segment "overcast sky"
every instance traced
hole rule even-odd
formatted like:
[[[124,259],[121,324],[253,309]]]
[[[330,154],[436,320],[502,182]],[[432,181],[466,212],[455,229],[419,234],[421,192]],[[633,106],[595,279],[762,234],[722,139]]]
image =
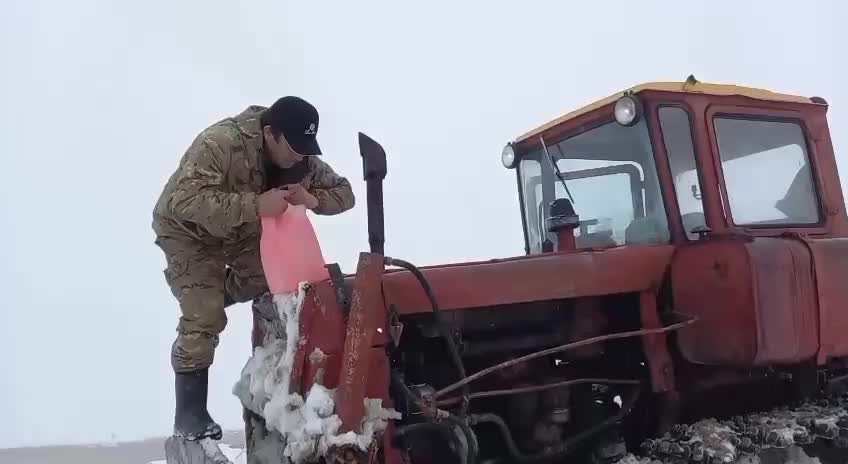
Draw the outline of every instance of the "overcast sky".
[[[268,105],[281,95],[296,94],[311,100],[321,112],[320,140],[328,161],[351,180],[360,200],[356,209],[342,216],[314,219],[326,257],[352,272],[357,252],[367,248],[364,191],[356,135],[360,129],[383,143],[389,155],[389,174],[385,187],[387,253],[422,264],[508,256],[524,253],[513,173],[500,167],[500,151],[506,141],[566,111],[646,80],[681,80],[691,73],[703,81],[733,82],[792,93],[824,96],[830,103],[829,121],[845,184],[848,120],[846,7],[838,1],[722,2],[552,2],[428,1],[412,7],[409,2],[200,1],[33,0],[6,3],[0,14],[0,244],[0,447],[132,439],[170,434],[173,414],[173,376],[168,358],[179,310],[163,280],[164,257],[154,245],[150,213],[163,184],[198,130],[251,104]],[[241,428],[240,406],[230,390],[250,352],[250,307],[233,307],[212,371],[210,411],[226,428]]]

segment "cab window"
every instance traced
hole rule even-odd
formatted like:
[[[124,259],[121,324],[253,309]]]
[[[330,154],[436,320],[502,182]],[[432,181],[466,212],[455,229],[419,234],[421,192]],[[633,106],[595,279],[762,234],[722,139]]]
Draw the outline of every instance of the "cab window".
[[[658,112],[663,140],[667,154],[682,222],[687,235],[691,239],[697,238],[697,234],[692,231],[705,225],[704,209],[701,196],[701,187],[696,166],[695,155],[690,122],[687,112],[679,107],[661,107]]]
[[[547,152],[539,148],[524,155],[518,167],[524,203],[523,208],[529,252],[534,253],[550,248],[557,238],[545,228],[551,204],[556,199],[569,197],[566,188],[574,202],[573,206],[580,219],[579,228],[574,232],[578,249],[611,247],[620,245],[668,243],[669,238],[668,225],[646,122],[642,120],[631,127],[625,127],[613,122],[605,123],[581,133],[563,139],[546,141]]]
[[[817,198],[802,127],[794,122],[745,119],[734,117],[716,117],[714,121],[715,133],[720,155],[722,172],[733,221],[736,225],[806,225],[819,223],[820,218]]]

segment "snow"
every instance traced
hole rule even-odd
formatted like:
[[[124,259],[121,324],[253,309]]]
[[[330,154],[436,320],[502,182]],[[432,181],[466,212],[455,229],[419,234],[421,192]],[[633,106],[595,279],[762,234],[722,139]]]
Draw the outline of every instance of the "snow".
[[[217,444],[211,440],[207,439],[201,441],[201,445],[208,455],[218,455],[224,457],[234,464],[247,464],[246,453],[244,449],[230,447],[229,445],[223,444]],[[167,464],[165,460],[160,460],[158,461],[152,461],[147,464]]]
[[[721,425],[714,419],[700,421],[693,425],[693,442],[699,441],[703,443],[705,455],[711,458],[716,458],[722,462],[727,463],[733,462],[738,456],[736,448],[730,441],[730,437],[735,434],[729,427]]]
[[[290,406],[298,406],[303,403],[299,395],[289,393],[289,381],[299,338],[299,318],[305,292],[302,284],[298,291],[289,294],[275,295],[273,299],[281,323],[284,327],[284,333],[276,333],[280,330],[266,330],[264,344],[255,348],[253,355],[248,361],[242,371],[241,377],[234,387],[233,392],[241,401],[245,407],[265,418],[271,429],[285,430],[288,417],[287,411]]]
[[[358,446],[360,450],[366,451],[372,440],[375,433],[385,430],[389,419],[397,420],[401,419],[401,414],[392,409],[387,409],[383,408],[381,399],[371,399],[365,398],[365,417],[362,424],[361,433],[357,434],[352,432],[348,432],[342,435],[327,437],[327,441],[330,446],[354,445]]]
[[[208,438],[206,439],[202,439],[199,443],[202,448],[207,456],[211,458],[213,462],[224,462],[231,461],[229,456],[225,455],[219,444],[213,440]]]
[[[313,384],[305,399],[299,394],[290,392],[290,382],[295,352],[300,347],[299,320],[305,292],[302,284],[298,290],[290,294],[275,295],[273,299],[280,322],[266,326],[263,344],[255,348],[253,356],[248,360],[233,390],[244,406],[264,418],[266,428],[271,432],[278,432],[263,439],[262,447],[272,454],[279,453],[280,441],[285,443],[283,454],[296,464],[315,461],[326,453],[331,446],[354,445],[365,452],[373,440],[374,434],[384,430],[389,419],[401,419],[396,411],[383,409],[381,399],[364,399],[365,417],[361,426],[361,434],[350,432],[339,435],[341,421],[335,413],[334,391],[318,383]],[[308,357],[314,361],[320,361],[326,355],[316,348]]]

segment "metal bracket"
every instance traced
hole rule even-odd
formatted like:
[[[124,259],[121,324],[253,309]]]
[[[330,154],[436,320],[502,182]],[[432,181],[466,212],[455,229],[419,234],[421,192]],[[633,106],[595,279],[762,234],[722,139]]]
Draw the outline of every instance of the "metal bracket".
[[[389,333],[396,348],[399,346],[400,339],[402,334],[404,325],[400,322],[399,317],[396,306],[392,303],[389,308],[389,316],[388,327]]]
[[[343,315],[347,316],[350,310],[350,296],[344,284],[344,276],[337,262],[325,265],[329,273],[332,285],[335,287],[337,301],[342,311]]]

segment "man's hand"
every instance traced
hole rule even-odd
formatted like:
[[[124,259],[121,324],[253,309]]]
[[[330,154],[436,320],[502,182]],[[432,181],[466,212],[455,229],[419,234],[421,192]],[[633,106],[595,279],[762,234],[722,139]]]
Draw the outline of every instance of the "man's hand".
[[[259,216],[267,217],[268,216],[276,216],[285,212],[289,205],[287,198],[290,194],[288,191],[280,189],[273,189],[263,193],[258,197],[257,204],[257,209]]]
[[[290,204],[297,205],[304,205],[306,208],[311,210],[316,208],[319,202],[317,198],[306,190],[301,184],[290,184],[284,187],[288,190],[287,200]]]

